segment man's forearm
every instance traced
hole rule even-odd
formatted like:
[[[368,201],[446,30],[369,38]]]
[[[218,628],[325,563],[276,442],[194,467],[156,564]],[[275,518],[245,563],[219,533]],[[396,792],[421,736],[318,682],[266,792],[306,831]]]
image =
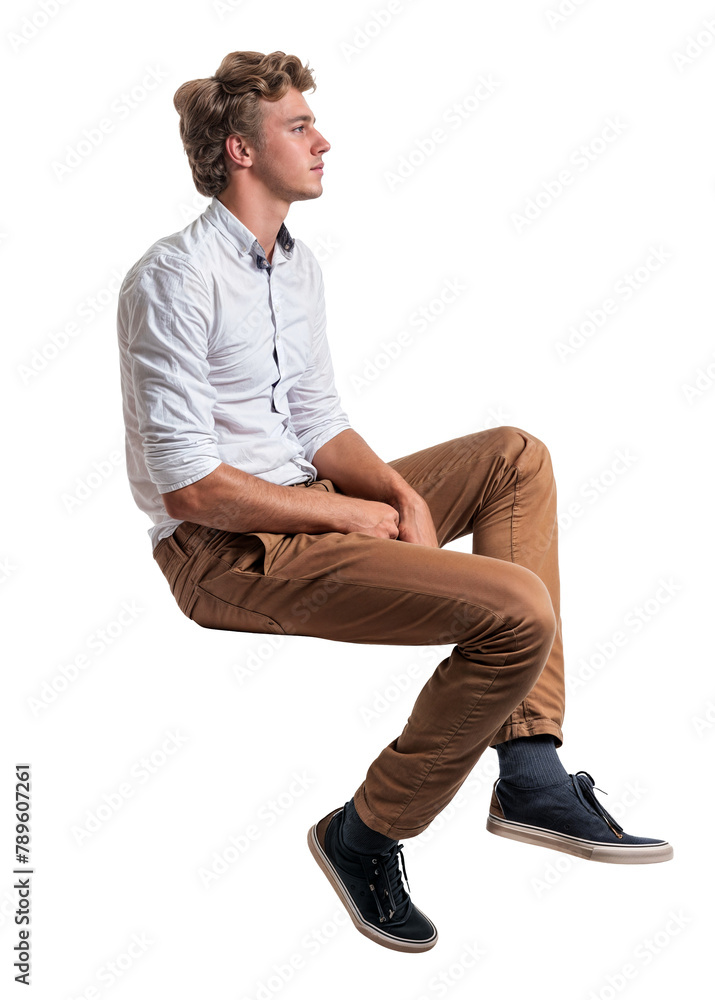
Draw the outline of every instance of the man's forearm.
[[[345,533],[360,531],[380,537],[397,537],[397,512],[391,505],[322,490],[294,488],[272,483],[223,463],[212,472],[191,485],[161,495],[166,509],[171,517],[215,528],[242,533],[260,531],[293,534],[301,532],[312,534],[334,531]]]
[[[330,479],[338,489],[346,495],[393,504],[404,501],[414,496],[415,492],[396,470],[381,460],[360,435],[351,427],[338,433],[315,453],[312,462],[320,477]]]
[[[269,531],[292,533],[303,531],[314,533],[336,529],[335,513],[326,501],[329,495],[322,491],[308,491],[274,484],[223,463],[207,476],[193,484],[162,496],[167,512],[173,517],[216,528],[238,532]]]
[[[313,462],[320,478],[331,479],[339,492],[299,489],[272,483],[223,463],[207,476],[189,486],[161,495],[167,511],[171,517],[225,530],[243,533],[256,531],[315,534],[332,531],[348,532],[359,531],[382,537],[396,537],[398,519],[404,533],[409,534],[415,519],[424,516],[424,501],[392,467],[382,461],[351,427],[339,433],[316,452]],[[413,537],[430,541],[433,530],[430,522]]]

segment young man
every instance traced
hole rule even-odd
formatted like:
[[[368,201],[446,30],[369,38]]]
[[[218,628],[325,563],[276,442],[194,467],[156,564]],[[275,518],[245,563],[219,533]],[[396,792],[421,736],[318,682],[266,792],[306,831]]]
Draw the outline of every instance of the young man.
[[[456,793],[485,749],[495,745],[500,765],[486,827],[498,835],[606,863],[665,862],[674,853],[666,841],[628,836],[595,798],[593,778],[583,770],[569,775],[559,761],[564,703],[555,485],[548,450],[536,436],[512,426],[477,432],[384,463],[350,425],[336,390],[326,334],[323,281],[316,258],[284,225],[291,202],[320,197],[325,156],[329,149],[302,94],[315,86],[310,70],[290,54],[235,52],[226,56],[214,77],[182,84],[175,96],[182,137],[196,187],[213,201],[187,228],[154,244],[130,270],[121,288],[118,320],[129,476],[136,503],[152,518],[153,553],[183,613],[203,627],[312,636],[365,644],[455,644],[421,691],[403,730],[378,756],[350,800],[318,821],[308,833],[309,848],[362,934],[389,948],[413,953],[433,947],[438,932],[409,896],[399,840],[420,834]],[[440,548],[471,532],[473,554]]]

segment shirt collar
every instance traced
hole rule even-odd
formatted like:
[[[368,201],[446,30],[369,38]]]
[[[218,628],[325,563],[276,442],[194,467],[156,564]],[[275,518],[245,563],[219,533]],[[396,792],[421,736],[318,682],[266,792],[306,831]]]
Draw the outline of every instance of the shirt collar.
[[[255,236],[217,197],[213,197],[204,214],[209,222],[225,236],[235,247],[241,257],[249,254],[254,257],[257,267],[267,267],[267,261],[263,249]],[[291,259],[295,243],[284,223],[282,223],[277,235],[274,251],[274,264],[283,259]],[[265,265],[261,264],[261,260],[266,261]],[[275,253],[276,248],[280,253]]]

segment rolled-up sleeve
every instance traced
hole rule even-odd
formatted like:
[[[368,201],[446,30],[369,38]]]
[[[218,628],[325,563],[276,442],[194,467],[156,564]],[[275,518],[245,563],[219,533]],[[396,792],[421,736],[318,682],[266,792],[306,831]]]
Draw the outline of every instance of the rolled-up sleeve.
[[[126,346],[137,422],[145,463],[152,482],[161,494],[189,485],[206,476],[221,464],[213,415],[216,393],[209,380],[208,344],[213,312],[210,293],[202,276],[181,258],[167,254],[155,256],[149,263],[137,270],[129,287],[123,290],[122,301],[127,342]]]
[[[319,273],[318,287],[312,343],[311,359],[300,379],[292,386],[287,395],[294,429],[308,461],[312,462],[315,453],[338,433],[351,426],[347,415],[343,409],[335,386],[333,366],[327,336],[323,276]]]

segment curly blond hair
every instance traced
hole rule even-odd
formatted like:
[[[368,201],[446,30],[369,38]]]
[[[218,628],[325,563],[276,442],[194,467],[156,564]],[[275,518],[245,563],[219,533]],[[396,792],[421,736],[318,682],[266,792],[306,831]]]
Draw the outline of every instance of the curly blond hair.
[[[263,110],[260,104],[260,98],[270,101],[280,100],[292,86],[302,92],[316,88],[313,72],[296,56],[277,51],[267,54],[250,51],[238,51],[226,55],[213,77],[188,81],[180,86],[174,96],[174,105],[180,117],[179,130],[197,191],[207,197],[215,197],[228,185],[228,172],[224,156],[225,142],[229,135],[239,135],[259,150],[263,147]]]

